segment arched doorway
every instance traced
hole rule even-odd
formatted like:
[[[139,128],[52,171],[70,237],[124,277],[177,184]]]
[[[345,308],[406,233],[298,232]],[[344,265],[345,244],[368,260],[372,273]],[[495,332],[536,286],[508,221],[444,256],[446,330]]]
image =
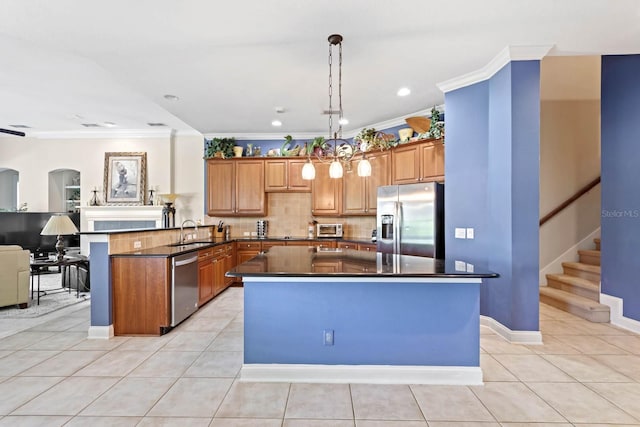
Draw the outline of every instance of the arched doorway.
[[[0,211],[18,211],[19,183],[19,171],[7,168],[0,168]]]
[[[79,212],[81,191],[80,188],[80,172],[72,169],[58,169],[49,172],[49,179],[48,210],[51,212]]]

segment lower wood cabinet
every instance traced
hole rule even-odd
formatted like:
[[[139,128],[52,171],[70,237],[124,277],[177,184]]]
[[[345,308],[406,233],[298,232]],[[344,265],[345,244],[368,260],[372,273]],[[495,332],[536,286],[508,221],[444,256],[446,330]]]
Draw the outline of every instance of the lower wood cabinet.
[[[111,257],[111,274],[113,297],[113,323],[115,335],[160,335],[163,328],[169,327],[171,322],[171,276],[170,259],[162,257]]]
[[[358,250],[370,252],[376,252],[377,248],[376,243],[363,243],[343,242],[337,242],[337,248]]]
[[[198,278],[199,296],[199,306],[204,304],[223,291],[233,283],[233,278],[229,278],[225,276],[226,272],[234,267],[235,263],[232,243],[223,245],[217,246],[199,251],[198,256],[199,274]]]

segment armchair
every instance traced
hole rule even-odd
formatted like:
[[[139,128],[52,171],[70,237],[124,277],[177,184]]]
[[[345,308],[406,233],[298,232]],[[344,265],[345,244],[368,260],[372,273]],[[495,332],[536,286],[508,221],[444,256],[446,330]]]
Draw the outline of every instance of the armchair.
[[[0,246],[0,307],[19,304],[21,308],[26,308],[29,301],[30,254],[28,250],[23,250],[22,247],[15,245],[8,245],[4,246]]]

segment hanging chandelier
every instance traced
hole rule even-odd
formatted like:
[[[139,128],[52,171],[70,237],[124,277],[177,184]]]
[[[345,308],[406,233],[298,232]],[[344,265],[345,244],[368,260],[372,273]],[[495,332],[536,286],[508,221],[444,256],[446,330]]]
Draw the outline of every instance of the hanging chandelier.
[[[328,120],[329,124],[329,138],[324,141],[322,150],[313,150],[314,156],[321,162],[330,162],[329,174],[330,178],[342,178],[345,168],[350,170],[352,159],[357,155],[362,154],[362,158],[358,165],[357,172],[360,177],[371,176],[371,165],[360,145],[352,145],[346,140],[342,138],[342,125],[347,123],[343,115],[342,98],[342,45],[343,37],[338,34],[333,34],[328,37],[329,47],[328,63],[329,67],[329,82],[328,86],[329,100]],[[338,110],[333,110],[333,50],[336,45],[338,49]],[[307,149],[307,160],[302,170],[302,178],[308,180],[315,180],[315,168],[311,160],[312,149]],[[338,131],[334,132],[333,114],[338,115]]]

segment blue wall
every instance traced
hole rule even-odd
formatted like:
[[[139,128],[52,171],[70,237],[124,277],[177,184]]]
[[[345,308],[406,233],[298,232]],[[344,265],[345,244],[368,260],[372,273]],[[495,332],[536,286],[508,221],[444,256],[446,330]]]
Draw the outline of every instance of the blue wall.
[[[92,242],[90,245],[90,271],[91,293],[91,326],[108,326],[112,324],[112,299],[110,269],[110,263],[108,251],[108,243],[104,242]]]
[[[602,196],[601,207],[602,211],[601,226],[601,292],[624,299],[623,311],[625,317],[640,321],[640,220],[640,55],[602,56],[601,118],[601,176]]]
[[[479,366],[479,283],[402,283],[400,279],[392,283],[343,282],[339,281],[318,283],[308,279],[304,283],[244,282],[245,323],[244,363],[263,363],[351,365],[355,364],[394,365]],[[334,330],[334,345],[325,347],[323,340],[323,330]]]
[[[491,317],[513,330],[539,330],[538,242],[539,164],[539,61],[511,62],[488,80],[447,93],[445,99],[447,114],[447,141],[445,145],[446,202],[445,213],[447,258],[460,259],[481,265],[500,274],[500,278],[484,281],[481,295],[481,314]],[[475,227],[475,240],[454,239],[455,227]]]

